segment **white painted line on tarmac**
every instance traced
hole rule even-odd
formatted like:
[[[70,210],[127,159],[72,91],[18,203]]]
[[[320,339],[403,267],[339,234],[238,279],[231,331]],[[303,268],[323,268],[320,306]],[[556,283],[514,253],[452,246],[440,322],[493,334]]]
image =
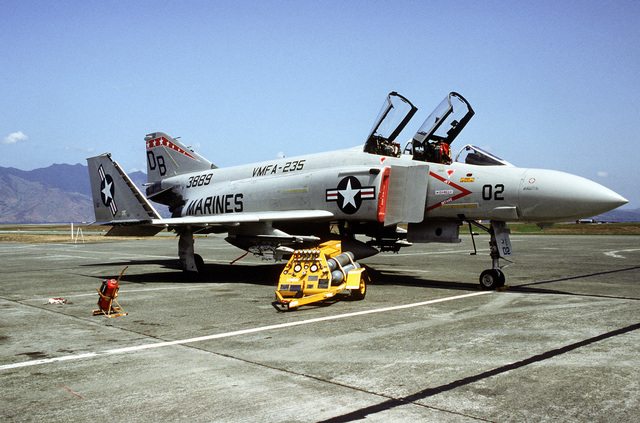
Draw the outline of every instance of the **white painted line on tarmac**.
[[[209,285],[194,285],[192,286],[181,286],[163,287],[147,288],[131,289],[119,288],[119,294],[126,294],[130,293],[143,292],[157,291],[168,290],[189,290],[210,289],[214,293],[217,291]],[[67,295],[63,295],[63,299],[67,299],[85,297],[90,297],[97,296],[97,292],[95,290],[93,293],[75,294]],[[37,302],[48,301],[49,297],[47,298],[33,298],[18,300],[17,302],[23,303],[32,302]]]
[[[604,252],[605,255],[615,258],[619,258],[626,259],[626,257],[622,255],[618,254],[620,253],[631,252],[640,251],[639,247],[634,249],[616,250],[614,251]]]
[[[113,355],[131,352],[199,342],[230,337],[286,328],[322,322],[342,319],[377,313],[381,313],[424,306],[444,302],[490,294],[494,291],[480,291],[473,293],[409,304],[342,314],[286,323],[253,328],[180,340],[147,344],[89,353],[44,359],[4,365],[0,365],[0,371],[19,368],[58,362]]]
[[[0,251],[4,251],[11,252],[15,250],[27,249],[31,249],[37,246],[34,244],[14,243],[6,242],[0,246]]]
[[[73,260],[77,259],[86,260],[102,260],[100,261],[108,260],[108,262],[131,261],[138,259],[148,259],[146,260],[157,259],[178,260],[178,256],[158,255],[131,254],[115,256],[111,253],[104,253],[108,256],[105,260],[104,258],[99,259],[95,256],[102,253],[101,252],[97,252],[91,256],[85,256],[76,254],[72,255],[68,254],[48,254],[37,258],[41,260],[57,261],[64,260]]]
[[[37,259],[40,260],[56,261],[63,260],[74,260],[78,259],[91,260],[91,259],[95,260],[95,257],[85,257],[78,255],[53,254],[49,254],[49,255],[42,256]]]

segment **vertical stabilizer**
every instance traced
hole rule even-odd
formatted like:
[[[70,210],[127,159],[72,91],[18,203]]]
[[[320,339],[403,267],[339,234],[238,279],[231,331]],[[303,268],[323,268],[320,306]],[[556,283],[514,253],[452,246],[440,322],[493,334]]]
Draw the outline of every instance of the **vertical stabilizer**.
[[[169,177],[187,173],[212,169],[216,168],[216,166],[177,140],[162,132],[155,132],[145,136],[147,159],[147,177],[149,183],[153,183]]]
[[[102,223],[137,223],[150,222],[154,219],[161,219],[157,212],[116,162],[111,160],[110,154],[105,154],[93,157],[87,159],[89,170],[96,221]]]

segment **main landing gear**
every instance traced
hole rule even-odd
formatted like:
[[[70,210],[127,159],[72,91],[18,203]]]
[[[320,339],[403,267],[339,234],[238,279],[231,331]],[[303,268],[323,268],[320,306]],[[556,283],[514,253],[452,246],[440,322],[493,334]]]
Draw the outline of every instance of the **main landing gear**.
[[[180,233],[179,244],[178,242],[179,264],[181,269],[189,274],[194,275],[201,274],[204,270],[204,261],[200,255],[194,253],[194,243],[193,232],[190,230],[184,230]]]
[[[506,278],[501,269],[506,266],[500,266],[500,258],[512,262],[506,258],[513,255],[509,237],[510,230],[506,226],[506,222],[496,221],[491,221],[489,228],[475,221],[468,221],[474,247],[475,251],[475,242],[471,228],[472,224],[481,229],[487,231],[490,235],[490,256],[492,260],[492,268],[483,271],[480,276],[479,280],[480,286],[483,290],[491,290],[499,288],[505,285]]]

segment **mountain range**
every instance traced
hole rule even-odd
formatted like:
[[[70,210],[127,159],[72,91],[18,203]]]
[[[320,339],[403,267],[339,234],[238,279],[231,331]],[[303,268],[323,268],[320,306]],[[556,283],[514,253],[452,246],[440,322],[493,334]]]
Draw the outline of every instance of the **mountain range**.
[[[86,165],[54,164],[48,167],[27,171],[11,168],[0,167],[0,223],[50,223],[91,222],[95,220],[88,169]],[[137,171],[128,175],[144,193],[142,184],[147,182],[146,173]]]
[[[0,223],[50,223],[91,222],[95,220],[92,202],[92,197],[87,165],[54,164],[48,167],[27,171],[11,168],[0,167]],[[640,209],[618,209],[596,217],[595,221],[620,222],[640,222]],[[141,191],[145,192],[143,185],[147,180],[146,174],[139,171],[127,174]],[[164,217],[168,217],[168,211],[166,207],[154,204],[160,214]]]

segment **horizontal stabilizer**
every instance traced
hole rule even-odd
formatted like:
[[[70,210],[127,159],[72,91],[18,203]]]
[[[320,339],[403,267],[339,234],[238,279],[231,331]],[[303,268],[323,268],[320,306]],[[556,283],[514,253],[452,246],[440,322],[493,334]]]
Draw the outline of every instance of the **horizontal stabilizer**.
[[[120,236],[143,237],[150,237],[155,235],[165,228],[162,226],[152,226],[142,224],[144,225],[126,225],[114,226],[107,232],[106,236]]]

